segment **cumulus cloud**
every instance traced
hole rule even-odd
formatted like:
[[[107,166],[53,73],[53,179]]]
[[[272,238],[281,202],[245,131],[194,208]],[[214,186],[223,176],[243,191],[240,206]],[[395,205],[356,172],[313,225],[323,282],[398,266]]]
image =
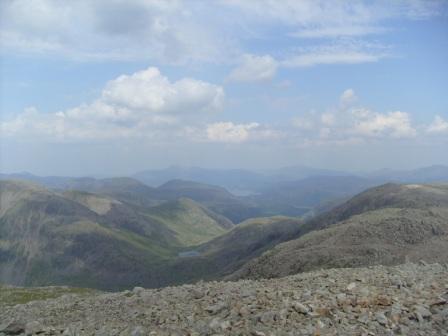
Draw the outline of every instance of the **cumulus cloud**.
[[[410,138],[418,136],[417,126],[412,125],[410,113],[399,111],[395,111],[382,113],[374,111],[358,106],[354,107],[353,104],[357,97],[353,89],[347,89],[341,94],[339,104],[323,113],[310,113],[297,118],[297,123],[293,121],[295,128],[299,129],[308,147],[312,144],[324,145],[325,144],[353,144],[362,143],[371,139],[380,140]]]
[[[160,72],[157,68],[151,67],[145,70],[137,72],[132,75],[123,75],[107,83],[105,88],[102,93],[102,100],[113,105],[122,106],[136,110],[141,110],[156,113],[168,113],[181,114],[213,111],[221,108],[223,102],[224,92],[222,88],[212,84],[198,80],[189,78],[185,78],[172,83],[165,77]]]
[[[269,55],[260,56],[245,54],[242,59],[241,64],[236,68],[232,70],[228,77],[229,81],[246,82],[250,82],[263,81],[272,79],[275,75],[278,67],[278,62],[274,58]]]
[[[442,117],[438,116],[437,115],[434,119],[434,120],[427,128],[427,132],[430,133],[436,134],[441,133],[448,133],[448,121],[444,120]]]
[[[261,126],[257,123],[239,124],[235,124],[232,122],[218,122],[208,125],[206,131],[207,135],[207,139],[213,142],[238,143],[240,143],[248,140],[251,134],[251,131]]]
[[[410,117],[408,113],[399,111],[395,111],[384,114],[378,113],[369,113],[360,120],[355,122],[354,132],[364,136],[391,136],[397,138],[404,138],[416,136],[417,132],[411,125]]]
[[[45,136],[60,138],[111,138],[123,136],[146,136],[157,132],[158,128],[176,124],[183,120],[190,120],[202,115],[212,114],[222,108],[224,97],[224,89],[219,86],[191,78],[186,78],[173,82],[161,74],[157,68],[152,67],[129,75],[123,75],[107,83],[99,98],[89,104],[84,104],[77,107],[54,113],[40,113],[35,109],[30,109],[10,120],[1,123],[2,132],[8,135]]]

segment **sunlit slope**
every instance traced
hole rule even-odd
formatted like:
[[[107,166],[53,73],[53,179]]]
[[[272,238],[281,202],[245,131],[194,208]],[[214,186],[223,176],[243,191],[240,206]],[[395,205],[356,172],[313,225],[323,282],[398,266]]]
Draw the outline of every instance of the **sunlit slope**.
[[[190,199],[186,198],[181,198],[174,201],[170,201],[149,209],[145,213],[151,218],[162,223],[168,228],[174,232],[176,237],[181,244],[187,246],[202,243],[218,236],[226,232],[229,228],[233,227],[233,223],[226,218],[216,214]]]

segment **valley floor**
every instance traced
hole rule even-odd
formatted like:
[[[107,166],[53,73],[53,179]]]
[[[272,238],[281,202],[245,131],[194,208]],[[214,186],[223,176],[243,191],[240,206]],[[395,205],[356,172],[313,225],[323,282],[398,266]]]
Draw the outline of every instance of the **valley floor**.
[[[448,335],[448,267],[437,264],[409,264],[392,267],[377,266],[367,268],[323,270],[275,279],[268,279],[256,281],[244,280],[233,282],[200,282],[196,284],[149,290],[141,288],[118,293],[69,293],[56,298],[43,300],[13,305],[18,302],[4,300],[0,305],[0,335],[34,334],[45,335],[212,335],[423,335]],[[3,297],[14,297],[4,294],[18,289],[0,287]],[[61,289],[54,289],[58,293],[62,293]],[[31,295],[36,289],[29,289]]]

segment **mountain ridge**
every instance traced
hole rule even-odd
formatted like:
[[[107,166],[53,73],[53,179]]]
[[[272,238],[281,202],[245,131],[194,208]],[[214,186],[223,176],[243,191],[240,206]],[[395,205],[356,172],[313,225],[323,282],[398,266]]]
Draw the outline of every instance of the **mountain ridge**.
[[[391,183],[370,189],[354,197],[342,205],[305,223],[294,239],[276,246],[262,255],[250,261],[228,278],[232,279],[247,278],[277,277],[320,268],[343,267],[355,267],[379,264],[394,265],[408,261],[416,261],[423,259],[429,262],[448,262],[448,192],[447,185],[400,185]]]
[[[159,278],[150,271],[158,268],[167,261],[176,258],[178,250],[192,244],[197,244],[221,234],[230,228],[232,223],[191,200],[183,199],[164,205],[163,212],[159,206],[142,211],[140,207],[96,194],[80,192],[73,198],[73,190],[68,196],[32,184],[14,181],[0,181],[1,214],[0,219],[0,279],[4,282],[29,285],[38,284],[68,284],[91,287],[118,288],[138,282],[156,285],[164,283],[163,276]],[[13,198],[18,195],[12,202],[5,202],[5,198]],[[94,207],[88,203],[93,197],[95,201]],[[183,219],[174,221],[172,216]]]

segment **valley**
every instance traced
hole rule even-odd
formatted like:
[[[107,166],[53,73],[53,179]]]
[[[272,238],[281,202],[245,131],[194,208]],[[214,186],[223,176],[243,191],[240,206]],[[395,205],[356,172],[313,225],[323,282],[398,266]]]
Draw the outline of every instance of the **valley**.
[[[144,335],[201,334],[250,335],[266,335],[279,328],[286,333],[301,327],[303,336],[322,333],[373,330],[380,334],[391,332],[408,334],[413,329],[430,336],[447,329],[447,295],[444,282],[448,257],[448,184],[441,182],[400,184],[362,177],[330,176],[308,176],[300,180],[267,184],[257,194],[236,196],[223,187],[202,182],[174,179],[153,187],[132,178],[61,178],[56,185],[42,179],[0,179],[0,299],[0,336],[18,333],[47,335],[72,333],[78,335]],[[99,311],[91,316],[80,317],[77,304],[85,311]],[[410,300],[409,295],[413,288],[419,289]],[[129,315],[134,309],[143,312],[134,316]],[[379,298],[394,296],[391,302]]]

